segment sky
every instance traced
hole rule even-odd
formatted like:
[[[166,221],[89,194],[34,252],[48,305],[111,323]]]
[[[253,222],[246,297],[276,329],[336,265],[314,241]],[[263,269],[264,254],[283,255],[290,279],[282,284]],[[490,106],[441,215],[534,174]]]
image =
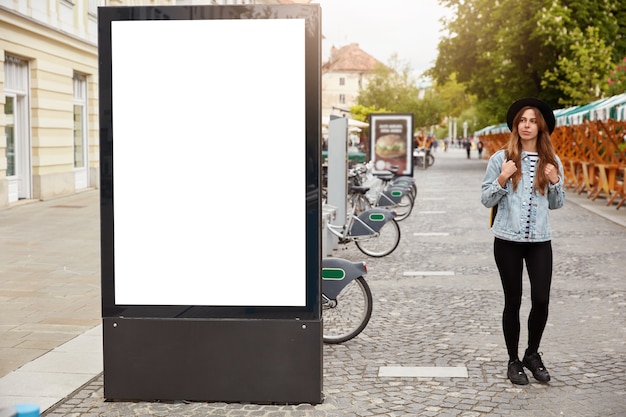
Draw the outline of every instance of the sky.
[[[433,66],[436,59],[439,40],[443,35],[440,18],[452,15],[447,9],[439,5],[437,0],[312,0],[312,3],[320,4],[322,11],[322,32],[325,38],[322,42],[322,60],[327,61],[331,46],[340,47],[352,43],[358,43],[360,48],[381,62],[387,64],[392,54],[396,53],[401,62],[408,62],[416,78]]]

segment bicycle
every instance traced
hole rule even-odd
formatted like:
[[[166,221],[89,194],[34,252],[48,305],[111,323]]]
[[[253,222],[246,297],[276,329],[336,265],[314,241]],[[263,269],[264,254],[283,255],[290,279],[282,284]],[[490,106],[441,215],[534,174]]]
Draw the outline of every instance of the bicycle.
[[[426,169],[431,166],[434,165],[435,159],[430,150],[431,149],[420,148],[416,148],[413,153],[413,161],[414,165],[421,168]]]
[[[395,219],[395,212],[381,208],[364,208],[361,210],[357,200],[361,198],[357,193],[353,193],[350,199],[350,210],[345,223],[342,225],[334,225],[327,222],[327,228],[333,235],[337,237],[339,244],[346,244],[353,242],[362,253],[372,257],[381,257],[391,254],[397,247],[401,238],[400,229],[398,223]],[[363,191],[369,187],[358,187]]]
[[[339,258],[323,258],[322,263],[322,296],[323,342],[329,344],[338,344],[350,340],[362,332],[370,320],[372,312],[372,296],[369,286],[364,278],[367,273],[367,268],[365,262],[354,262]]]
[[[359,200],[359,205],[369,205],[369,207],[380,207],[392,210],[396,213],[395,220],[401,221],[407,218],[410,214],[414,205],[414,195],[416,195],[416,188],[415,183],[406,176],[398,176],[392,171],[388,173],[371,173],[371,165],[362,165],[350,170],[349,177],[351,184],[349,191],[351,198],[356,193]],[[367,187],[364,191],[362,187]]]
[[[399,167],[395,166],[388,169],[393,175],[392,184],[396,186],[402,186],[408,188],[409,193],[414,201],[417,197],[417,187],[414,177],[402,174],[398,174]]]

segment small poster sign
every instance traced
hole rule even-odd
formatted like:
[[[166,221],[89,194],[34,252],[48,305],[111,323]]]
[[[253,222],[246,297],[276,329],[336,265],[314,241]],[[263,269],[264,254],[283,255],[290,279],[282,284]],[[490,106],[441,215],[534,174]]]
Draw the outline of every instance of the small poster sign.
[[[382,113],[381,114],[370,114],[370,145],[371,159],[374,165],[374,171],[379,172],[393,170],[397,169],[397,174],[413,176],[412,154],[413,140],[413,114],[404,114]]]

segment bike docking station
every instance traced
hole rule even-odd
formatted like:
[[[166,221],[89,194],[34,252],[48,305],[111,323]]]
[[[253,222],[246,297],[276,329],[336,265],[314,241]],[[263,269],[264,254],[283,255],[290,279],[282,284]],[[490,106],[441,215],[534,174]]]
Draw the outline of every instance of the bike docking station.
[[[329,211],[332,211],[332,217],[328,220],[332,224],[340,226],[344,224],[347,214],[347,196],[348,142],[348,119],[342,117],[331,115],[329,120],[328,131],[328,169],[327,202]],[[324,256],[330,256],[332,252],[338,248],[338,238],[325,228],[323,233],[326,233],[325,244],[323,250]]]
[[[99,97],[101,201],[101,268],[105,399],[115,401],[195,401],[275,404],[322,403],[321,246],[321,111],[320,107],[321,15],[319,4],[291,5],[167,6],[99,7]],[[279,207],[268,196],[266,188],[249,181],[252,168],[265,178],[281,179]],[[277,254],[270,234],[277,225],[287,226],[291,235]],[[276,159],[276,150],[288,157]]]

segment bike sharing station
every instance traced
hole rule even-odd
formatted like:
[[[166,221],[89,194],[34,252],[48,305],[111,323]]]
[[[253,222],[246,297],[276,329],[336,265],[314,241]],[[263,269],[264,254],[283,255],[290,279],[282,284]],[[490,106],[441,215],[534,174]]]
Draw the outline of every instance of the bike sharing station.
[[[322,403],[322,333],[320,299],[321,242],[320,131],[321,10],[318,5],[251,5],[247,6],[152,6],[99,8],[99,72],[101,195],[101,262],[104,370],[104,395],[107,400],[176,400],[269,403]],[[262,184],[277,184],[281,185],[270,190]],[[288,235],[275,235],[288,229]]]
[[[347,177],[348,161],[348,119],[336,116],[331,116],[328,125],[328,157],[327,204],[324,208],[324,212],[327,213],[325,221],[336,226],[342,226],[345,222],[347,215],[347,191],[348,181]],[[338,249],[338,239],[325,226],[324,230],[323,249],[324,256],[330,256],[334,250]]]

